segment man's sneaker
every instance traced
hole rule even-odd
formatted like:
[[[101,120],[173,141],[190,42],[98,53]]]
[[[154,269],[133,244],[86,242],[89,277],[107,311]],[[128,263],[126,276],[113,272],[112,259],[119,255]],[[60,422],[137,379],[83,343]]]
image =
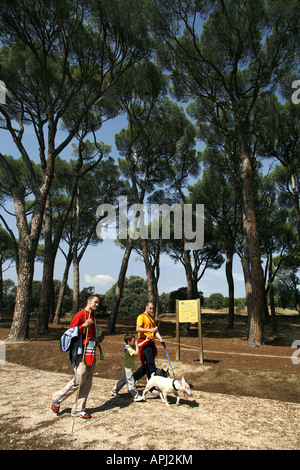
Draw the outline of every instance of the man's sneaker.
[[[116,390],[112,389],[111,391],[111,395],[116,397],[120,397],[120,395],[117,391],[116,393]]]
[[[132,399],[136,402],[145,401],[145,398],[143,396],[139,395],[138,395]]]
[[[80,412],[78,412],[74,415],[73,413],[72,416],[75,417],[79,417],[83,419],[90,419],[93,417],[88,413],[87,413],[84,411]]]
[[[60,406],[59,403],[53,402],[51,408],[53,412],[57,414],[58,413],[59,413]]]

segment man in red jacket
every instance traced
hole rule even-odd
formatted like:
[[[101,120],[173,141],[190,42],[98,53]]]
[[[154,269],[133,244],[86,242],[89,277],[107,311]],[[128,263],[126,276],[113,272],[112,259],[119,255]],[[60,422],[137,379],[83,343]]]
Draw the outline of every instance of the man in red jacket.
[[[99,305],[100,299],[96,296],[90,296],[87,300],[86,308],[81,310],[75,314],[70,325],[69,329],[78,327],[78,334],[83,336],[83,351],[85,349],[85,356],[84,361],[82,353],[77,356],[73,365],[75,376],[63,389],[54,393],[52,397],[52,409],[55,413],[59,413],[60,403],[77,390],[80,384],[79,396],[71,411],[72,416],[78,416],[85,419],[91,418],[90,414],[86,413],[85,408],[86,402],[91,388],[96,362],[95,353],[98,338],[98,344],[103,341],[104,337],[103,335],[97,338],[96,315],[95,313]],[[94,347],[91,347],[92,343]]]

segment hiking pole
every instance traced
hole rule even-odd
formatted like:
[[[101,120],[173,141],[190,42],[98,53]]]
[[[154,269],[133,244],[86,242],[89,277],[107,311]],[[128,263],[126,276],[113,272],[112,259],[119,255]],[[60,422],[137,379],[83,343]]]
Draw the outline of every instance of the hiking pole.
[[[85,342],[81,364],[81,369],[79,385],[78,390],[76,396],[76,400],[74,406],[76,410],[77,408],[77,404],[79,396],[80,389],[82,380],[83,362],[84,361],[86,348],[87,342],[88,329],[89,327],[87,326],[85,338]],[[76,416],[76,412],[75,415],[73,417],[72,429],[72,433],[73,433]],[[76,381],[76,374],[75,376],[74,383],[75,385]]]
[[[167,349],[166,348],[165,341],[163,341],[163,345],[168,359],[169,364],[171,368],[174,378],[175,379],[176,379],[171,363],[168,353]]]

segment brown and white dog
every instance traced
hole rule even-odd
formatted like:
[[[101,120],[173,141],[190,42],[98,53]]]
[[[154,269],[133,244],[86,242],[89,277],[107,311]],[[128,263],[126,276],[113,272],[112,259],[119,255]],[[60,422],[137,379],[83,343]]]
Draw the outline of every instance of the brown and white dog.
[[[158,376],[153,373],[147,383],[142,395],[144,399],[146,394],[151,388],[155,387],[159,392],[161,400],[168,406],[170,406],[167,399],[167,394],[172,393],[177,397],[176,401],[176,405],[178,405],[180,400],[180,396],[179,396],[178,392],[182,391],[185,398],[188,399],[192,396],[192,392],[189,385],[185,380],[183,376],[181,381],[167,377]]]

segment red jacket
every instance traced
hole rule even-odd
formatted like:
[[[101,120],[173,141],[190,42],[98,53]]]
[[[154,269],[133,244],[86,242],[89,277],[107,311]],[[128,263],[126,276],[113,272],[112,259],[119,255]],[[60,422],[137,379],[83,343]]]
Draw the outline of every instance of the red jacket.
[[[88,327],[87,338],[87,344],[91,338],[92,337],[96,338],[95,318],[93,313],[85,312],[85,308],[76,313],[74,316],[69,327],[70,328],[72,328],[77,326],[79,329],[79,334],[83,334],[83,344],[85,344],[86,328],[82,326],[85,323],[86,319],[92,318],[94,321],[94,323]]]

